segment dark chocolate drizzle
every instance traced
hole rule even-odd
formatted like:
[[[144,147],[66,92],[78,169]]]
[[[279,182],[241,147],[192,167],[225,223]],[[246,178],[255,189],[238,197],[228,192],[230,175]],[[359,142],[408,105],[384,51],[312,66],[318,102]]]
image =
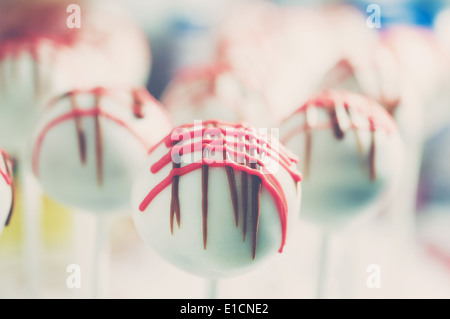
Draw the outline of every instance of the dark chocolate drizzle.
[[[341,140],[344,138],[345,134],[344,130],[341,127],[340,122],[337,115],[336,105],[335,103],[334,107],[329,109],[329,114],[330,120],[332,124],[333,130],[334,135],[336,139]]]
[[[97,182],[98,186],[102,186],[103,184],[103,139],[101,127],[101,122],[100,115],[101,114],[97,113],[94,118],[95,124],[95,138],[96,160],[96,170]],[[96,95],[95,109],[100,109],[100,95]]]
[[[143,110],[143,108],[146,102],[146,97],[143,96],[142,90],[135,89],[137,90],[133,90],[132,94],[133,100],[133,114],[134,114],[136,118],[140,118],[141,119],[145,117]]]
[[[232,167],[228,166],[225,167],[226,170],[229,187],[231,196],[236,228],[239,224],[239,210],[238,199],[238,195],[235,177],[234,171]],[[226,154],[224,154],[224,159],[226,159]],[[226,151],[223,152],[226,153]]]
[[[107,96],[114,99],[124,107],[129,108],[135,115],[136,107],[134,104],[138,104],[139,116],[145,116],[142,108],[151,102],[156,102],[149,92],[145,93],[146,88],[139,88],[131,91],[132,96],[134,103],[125,103],[126,99],[121,99],[120,95],[115,94],[121,92],[130,93],[130,91],[112,90],[101,87],[94,87],[96,88],[85,90],[73,90],[58,97],[49,102],[47,108],[54,107],[60,100],[69,99],[70,106],[71,110],[50,121],[42,130],[37,138],[33,149],[32,162],[33,173],[39,178],[39,156],[42,145],[46,135],[52,128],[61,123],[73,119],[76,132],[76,136],[78,147],[78,151],[81,165],[86,165],[87,161],[87,140],[82,120],[86,117],[92,118],[94,122],[94,127],[95,135],[93,143],[95,143],[95,153],[96,181],[98,186],[102,188],[104,181],[104,151],[102,122],[104,118],[109,120],[124,128],[138,140],[146,150],[150,147],[145,137],[135,131],[133,127],[123,119],[115,116],[103,110],[101,106],[102,99]],[[92,95],[94,99],[94,104],[91,108],[85,109],[80,108],[77,101],[77,95],[84,94]]]
[[[208,219],[208,186],[209,172],[209,168],[207,165],[203,165],[202,168],[202,218],[203,240],[203,246],[205,250],[207,247],[207,241],[208,229],[207,225]]]

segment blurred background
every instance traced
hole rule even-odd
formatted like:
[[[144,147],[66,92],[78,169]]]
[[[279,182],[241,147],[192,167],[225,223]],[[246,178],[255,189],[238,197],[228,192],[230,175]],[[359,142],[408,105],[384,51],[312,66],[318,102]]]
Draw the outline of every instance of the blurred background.
[[[329,257],[327,297],[348,298],[450,298],[450,162],[450,118],[445,118],[450,112],[443,111],[439,119],[439,127],[426,136],[420,172],[420,181],[414,211],[413,236],[401,254],[393,248],[396,238],[385,230],[386,222],[375,220],[349,233],[337,234],[333,240]],[[69,289],[66,283],[68,277],[67,266],[80,263],[75,256],[92,242],[93,224],[90,215],[78,214],[44,196],[42,201],[43,213],[39,218],[42,244],[39,248],[39,278],[30,281],[23,244],[24,228],[20,188],[13,219],[0,237],[0,298],[78,298],[89,297],[89,283],[83,281],[81,289]],[[253,1],[239,0],[114,0],[128,12],[146,33],[152,54],[151,72],[147,85],[150,92],[159,99],[172,78],[181,67],[203,63],[214,60],[216,32],[226,15],[234,6]],[[110,262],[105,272],[108,279],[107,296],[114,298],[203,298],[208,296],[208,281],[180,271],[165,262],[140,241],[128,216],[117,216],[110,219]],[[315,275],[318,270],[319,235],[315,227],[299,223],[299,229],[284,256],[249,274],[219,282],[218,298],[315,298]],[[450,48],[450,1],[441,0],[317,1],[273,0],[274,4],[285,7],[315,7],[333,4],[348,4],[359,10],[365,18],[372,14],[366,10],[370,4],[377,4],[381,9],[381,28],[373,31],[381,33],[393,26],[403,25],[420,27],[439,35],[440,43],[446,50]],[[371,289],[366,282],[370,274],[367,267],[374,264],[381,267],[381,287]],[[442,106],[450,110],[450,99]],[[450,91],[450,84],[443,90]]]

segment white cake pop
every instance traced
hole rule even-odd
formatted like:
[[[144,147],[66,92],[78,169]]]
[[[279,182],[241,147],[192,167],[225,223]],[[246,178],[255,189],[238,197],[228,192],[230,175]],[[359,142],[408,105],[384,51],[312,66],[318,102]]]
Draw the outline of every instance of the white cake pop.
[[[61,94],[73,88],[81,88],[99,86],[143,85],[148,76],[150,56],[147,40],[141,31],[126,15],[115,9],[112,5],[99,1],[82,1],[77,3],[80,7],[81,28],[70,28],[67,22],[70,18],[70,14],[67,10],[72,1],[64,0],[16,1],[7,0],[0,2],[0,141],[5,149],[15,156],[21,151],[39,111],[54,95]]]
[[[140,236],[168,261],[189,273],[213,279],[240,274],[250,270],[284,247],[288,225],[288,214],[298,213],[300,201],[300,176],[295,167],[296,159],[278,142],[246,126],[215,121],[207,121],[193,125],[186,124],[176,128],[151,151],[145,168],[134,183],[132,193],[133,219]]]
[[[337,47],[333,39],[333,35],[326,21],[319,11],[314,8],[296,7],[281,7],[265,2],[250,2],[236,8],[225,18],[218,31],[217,48],[217,59],[222,62],[231,65],[235,73],[245,80],[248,85],[261,93],[267,103],[268,108],[258,113],[265,113],[270,120],[270,126],[278,123],[295,109],[299,102],[307,99],[316,89],[325,73],[334,65]]]
[[[135,173],[144,162],[148,150],[171,130],[171,123],[165,111],[145,88],[130,90],[107,89],[98,87],[90,90],[78,90],[72,91],[52,101],[43,113],[33,136],[32,160],[33,170],[46,192],[54,199],[72,206],[95,212],[109,212],[124,208],[129,204],[129,192]]]
[[[409,140],[416,139],[422,139],[433,134],[446,125],[448,116],[442,116],[447,112],[450,95],[448,88],[450,84],[450,58],[434,33],[429,29],[411,26],[392,26],[383,33],[381,40],[383,45],[390,50],[397,60],[400,75],[401,101],[399,112],[404,113],[396,117],[400,129]]]
[[[9,224],[12,214],[14,206],[14,188],[13,184],[12,163],[8,153],[0,149],[1,158],[0,163],[0,235],[2,234],[3,228]]]
[[[256,127],[268,127],[271,119],[268,113],[268,105],[261,93],[247,85],[229,65],[218,62],[210,64],[198,66],[188,67],[180,69],[166,89],[161,99],[163,105],[166,106],[171,115],[175,125],[181,125],[185,123],[191,123],[196,120],[207,120],[212,118],[230,122],[245,122]]]
[[[311,99],[283,122],[280,130],[281,142],[301,158],[299,168],[304,175],[302,210],[301,214],[302,218],[316,223],[325,229],[334,230],[348,226],[364,217],[374,208],[378,212],[380,208],[376,207],[392,190],[397,181],[402,163],[403,145],[395,124],[392,118],[381,106],[366,97],[343,91],[327,91]]]

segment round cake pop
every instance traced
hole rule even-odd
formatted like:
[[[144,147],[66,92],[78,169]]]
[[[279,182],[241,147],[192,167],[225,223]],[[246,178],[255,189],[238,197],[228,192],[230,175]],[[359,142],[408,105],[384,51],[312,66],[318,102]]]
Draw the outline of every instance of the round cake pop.
[[[185,123],[191,123],[196,120],[207,120],[212,118],[230,122],[245,122],[256,127],[268,127],[271,119],[268,113],[268,106],[262,94],[248,86],[238,76],[229,65],[218,62],[211,64],[180,69],[165,91],[161,99],[163,105],[166,106],[171,115],[175,125],[181,125]]]
[[[270,119],[270,125],[277,124],[284,118],[294,111],[299,102],[305,100],[315,91],[323,76],[335,63],[336,44],[332,39],[333,35],[327,23],[318,10],[301,6],[281,7],[265,2],[251,2],[235,8],[219,27],[217,45],[217,59],[222,62],[231,65],[235,73],[245,80],[247,85],[262,93],[267,104],[268,108],[258,113],[266,113],[266,117]]]
[[[96,212],[108,212],[123,208],[129,203],[129,189],[137,169],[144,163],[147,151],[171,130],[171,123],[164,110],[145,88],[129,90],[106,89],[98,87],[90,90],[75,90],[53,100],[44,111],[35,131],[33,139],[32,158],[32,167],[44,190],[53,198],[68,205]]]
[[[395,123],[391,117],[384,109],[371,99],[345,91],[325,91],[307,102],[282,123],[280,131],[281,142],[303,159],[298,166],[304,175],[302,210],[301,216],[327,229],[333,230],[345,227],[362,218],[383,199],[396,184],[402,163],[403,145]]]
[[[12,214],[14,206],[14,190],[13,181],[12,166],[12,162],[8,154],[4,150],[0,150],[1,157],[0,166],[0,176],[1,174],[0,183],[0,234],[1,235],[3,228],[9,224]]]
[[[379,33],[375,30],[367,27],[366,18],[361,11],[351,5],[334,4],[322,7],[321,11],[334,35],[333,40],[336,44],[337,49],[335,53],[335,65],[326,73],[318,87],[319,91],[326,89],[337,89],[346,90],[368,96],[374,99],[389,111],[393,115],[401,100],[400,73],[397,57],[386,46],[381,43]]]
[[[118,11],[110,4],[100,1],[79,1],[81,27],[69,27],[70,14],[68,8],[72,1],[64,0],[40,0],[36,1],[20,0],[16,1],[6,0],[0,3],[0,141],[4,148],[14,157],[21,151],[39,111],[54,95],[61,94],[73,88],[81,88],[97,86],[143,85],[148,76],[150,54],[146,38],[137,26],[124,14]]]
[[[186,124],[176,128],[158,144],[151,151],[145,168],[134,183],[132,193],[133,219],[140,236],[168,261],[187,272],[212,279],[241,274],[250,270],[277,251],[281,252],[285,244],[288,226],[288,215],[299,211],[301,177],[295,167],[296,158],[273,138],[244,125],[210,121],[194,125]]]

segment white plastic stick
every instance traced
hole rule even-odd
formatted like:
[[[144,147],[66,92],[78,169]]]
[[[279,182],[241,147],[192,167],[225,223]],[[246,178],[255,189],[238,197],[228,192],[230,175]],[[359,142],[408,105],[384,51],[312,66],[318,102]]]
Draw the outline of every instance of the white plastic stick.
[[[108,234],[109,236],[108,227],[108,221],[106,216],[102,215],[96,215],[96,231],[94,245],[94,252],[92,260],[93,278],[92,276],[93,284],[92,283],[93,291],[93,298],[98,299],[107,297],[108,285],[110,251],[109,243]]]
[[[211,280],[207,283],[209,284],[208,290],[208,295],[209,299],[215,299],[217,298],[218,288],[218,283],[217,279],[209,279]]]
[[[39,298],[41,293],[42,275],[41,260],[42,246],[41,219],[42,191],[33,176],[28,166],[26,161],[20,161],[19,166],[20,186],[22,190],[23,218],[23,262],[25,279],[28,285],[28,293],[30,298]]]
[[[110,251],[108,235],[108,221],[106,216],[98,216],[86,211],[76,210],[74,215],[75,225],[75,234],[74,238],[75,250],[75,256],[74,263],[80,267],[81,271],[81,288],[77,292],[77,298],[99,299],[107,297]]]

